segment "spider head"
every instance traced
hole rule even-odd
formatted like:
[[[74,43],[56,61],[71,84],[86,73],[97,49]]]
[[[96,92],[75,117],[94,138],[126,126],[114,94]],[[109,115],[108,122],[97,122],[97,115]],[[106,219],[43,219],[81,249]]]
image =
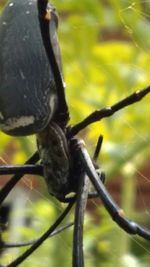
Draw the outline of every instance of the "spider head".
[[[73,138],[67,140],[65,132],[55,122],[51,122],[43,131],[37,134],[37,144],[40,157],[43,167],[44,177],[50,194],[55,196],[58,199],[63,200],[69,193],[76,192],[78,186],[78,182],[80,178],[83,173],[81,162],[79,158],[78,152],[78,148],[80,145],[80,140]]]

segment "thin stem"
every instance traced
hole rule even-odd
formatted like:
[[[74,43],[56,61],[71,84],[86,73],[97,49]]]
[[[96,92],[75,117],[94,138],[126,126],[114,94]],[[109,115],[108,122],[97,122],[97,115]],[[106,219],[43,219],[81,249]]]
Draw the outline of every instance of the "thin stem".
[[[149,93],[150,93],[150,86],[147,87],[147,88],[140,90],[137,91],[132,94],[124,99],[113,105],[109,107],[104,108],[100,110],[97,110],[92,113],[82,121],[79,123],[73,126],[69,131],[68,136],[71,137],[75,135],[89,125],[93,123],[101,120],[104,118],[111,116],[116,112],[122,109],[139,101]]]

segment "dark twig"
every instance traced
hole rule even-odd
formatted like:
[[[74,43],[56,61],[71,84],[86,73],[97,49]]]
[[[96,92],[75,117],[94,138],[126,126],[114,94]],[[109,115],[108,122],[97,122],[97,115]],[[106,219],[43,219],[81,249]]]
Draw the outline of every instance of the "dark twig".
[[[83,146],[80,150],[80,155],[82,163],[86,172],[98,193],[100,198],[102,201],[105,207],[111,216],[114,221],[125,231],[130,234],[136,235],[136,234],[148,240],[150,240],[150,233],[149,231],[144,229],[140,226],[134,222],[131,221],[125,218],[123,210],[118,207],[118,206],[111,197],[107,190],[105,188],[102,182],[99,178],[94,167],[89,155],[87,151]]]
[[[93,123],[101,120],[104,118],[111,116],[116,112],[126,107],[139,101],[150,92],[150,86],[148,86],[148,87],[142,90],[137,91],[132,94],[124,99],[113,105],[109,107],[104,108],[100,110],[97,110],[92,113],[82,121],[71,128],[68,134],[69,137],[71,137],[75,135],[79,132],[85,128],[89,125]]]
[[[5,243],[4,241],[2,248],[13,248],[27,246],[35,244],[40,238],[37,239],[24,242],[16,243]],[[50,238],[62,232],[70,227],[74,225],[74,222],[71,222],[67,224],[61,227],[60,227],[52,232],[48,237],[49,238]]]
[[[0,206],[1,204],[7,196],[9,193],[17,183],[22,177],[24,175],[20,174],[16,174],[18,175],[14,175],[6,184],[0,191]],[[25,162],[25,166],[27,164],[32,164],[36,163],[39,159],[39,155],[38,152],[36,152]]]
[[[26,258],[27,258],[40,246],[50,235],[57,227],[63,220],[67,215],[71,209],[73,205],[73,203],[70,203],[67,207],[61,214],[57,219],[53,225],[38,239],[35,243],[20,256],[12,262],[5,267],[15,267],[22,263]]]

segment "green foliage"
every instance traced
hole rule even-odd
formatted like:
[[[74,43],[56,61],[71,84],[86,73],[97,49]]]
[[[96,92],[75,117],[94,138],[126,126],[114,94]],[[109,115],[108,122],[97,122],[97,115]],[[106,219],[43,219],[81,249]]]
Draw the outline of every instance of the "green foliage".
[[[60,14],[59,37],[62,54],[67,99],[71,115],[71,123],[75,124],[84,118],[92,111],[114,103],[136,90],[149,85],[150,69],[150,24],[149,20],[150,8],[150,1],[134,1],[110,0],[106,1],[86,0],[79,1],[75,0],[52,0]],[[107,181],[112,180],[117,173],[122,177],[122,206],[130,217],[144,224],[150,218],[145,215],[147,207],[144,201],[142,214],[134,210],[135,194],[135,183],[145,178],[139,174],[138,180],[136,175],[148,160],[150,136],[149,115],[149,107],[150,96],[132,106],[101,122],[95,123],[79,134],[86,142],[88,149],[92,156],[97,138],[101,134],[105,137],[100,158],[102,167],[106,172]],[[93,210],[95,206],[96,218],[102,218],[95,223],[93,211],[88,213],[85,225],[85,237],[86,267],[111,267],[116,266],[125,267],[129,266],[144,267],[149,266],[149,258],[150,245],[145,241],[128,238],[112,221],[106,211],[93,200]],[[42,261],[45,266],[57,267],[63,264],[67,267],[71,267],[71,231],[66,231],[61,235],[45,242],[22,266],[41,266]],[[29,212],[33,218],[33,228],[18,229],[24,239],[31,239],[38,236],[54,221],[59,209],[55,202],[50,200],[45,202],[42,194],[42,199],[23,212]],[[13,138],[0,133],[1,143],[0,150],[2,160],[7,162],[11,159],[12,163],[21,163],[34,151],[35,145],[33,138]],[[15,254],[11,251],[4,260],[9,261]],[[10,146],[14,152],[9,154]],[[6,1],[1,1],[0,8]],[[23,250],[17,251],[16,255]]]

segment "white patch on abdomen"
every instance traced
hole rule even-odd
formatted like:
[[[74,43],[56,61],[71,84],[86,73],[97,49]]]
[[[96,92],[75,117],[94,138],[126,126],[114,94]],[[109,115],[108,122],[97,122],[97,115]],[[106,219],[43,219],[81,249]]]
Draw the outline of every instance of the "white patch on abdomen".
[[[5,120],[5,124],[0,124],[0,128],[5,131],[8,131],[13,130],[17,128],[24,127],[28,126],[34,123],[35,119],[34,120],[34,116],[23,116],[19,118],[11,118],[6,121]]]
[[[51,112],[51,117],[49,118],[52,118],[53,114],[55,111],[55,109],[57,101],[57,97],[55,95],[51,95],[49,103],[50,108]]]
[[[4,117],[3,115],[1,111],[0,113],[0,119],[2,119],[3,121]]]

